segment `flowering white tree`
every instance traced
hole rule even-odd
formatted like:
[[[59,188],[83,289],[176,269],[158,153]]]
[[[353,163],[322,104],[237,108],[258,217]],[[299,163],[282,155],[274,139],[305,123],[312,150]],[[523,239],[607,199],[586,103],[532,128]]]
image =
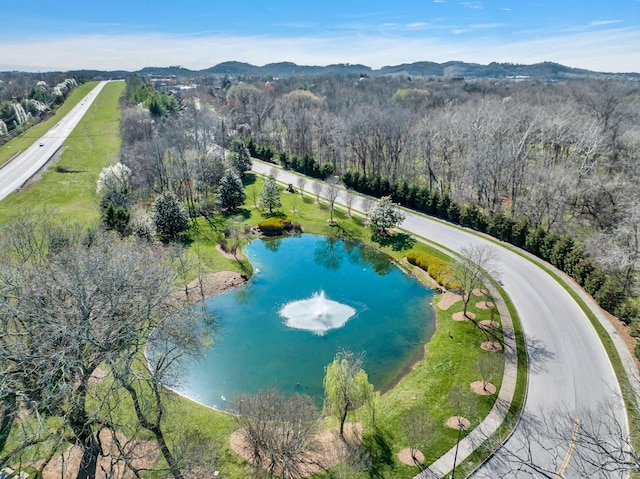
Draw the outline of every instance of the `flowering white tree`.
[[[98,178],[96,191],[100,197],[100,202],[101,214],[103,223],[107,229],[119,231],[123,236],[129,234],[130,213],[128,209],[131,199],[131,181],[132,171],[125,165],[119,162],[111,166],[103,168]]]
[[[374,231],[374,234],[388,234],[388,230],[400,224],[406,217],[404,213],[398,209],[389,196],[383,196],[376,205],[372,207],[365,224]]]
[[[116,206],[123,207],[127,207],[130,197],[130,192],[132,172],[126,165],[119,162],[113,165],[103,168],[98,178],[96,191],[102,198],[103,203],[106,200],[112,203]]]

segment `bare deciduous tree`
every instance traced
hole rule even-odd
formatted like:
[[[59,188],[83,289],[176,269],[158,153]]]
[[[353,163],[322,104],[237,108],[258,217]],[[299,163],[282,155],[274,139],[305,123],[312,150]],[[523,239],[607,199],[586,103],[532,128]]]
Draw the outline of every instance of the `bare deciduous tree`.
[[[319,425],[319,413],[310,397],[305,395],[294,395],[287,399],[282,392],[275,390],[266,390],[254,395],[241,395],[236,402],[237,421],[240,428],[238,432],[242,438],[243,447],[258,470],[265,470],[271,475],[292,479],[306,476],[304,475],[310,465],[317,464],[317,460],[312,453],[317,451],[319,446],[315,438]]]
[[[304,189],[307,183],[307,179],[303,176],[299,176],[297,179],[297,185],[300,192],[301,197],[304,197]]]
[[[485,274],[491,277],[496,277],[498,273],[496,268],[497,252],[493,247],[484,245],[480,246],[474,245],[470,245],[462,249],[460,258],[458,264],[454,266],[453,270],[456,278],[460,284],[463,296],[463,313],[467,317],[467,309],[474,289],[479,288],[482,284],[485,278]]]
[[[320,201],[320,197],[323,193],[325,189],[324,185],[319,181],[313,181],[311,185],[312,190],[314,193],[316,197],[316,201],[319,205]]]
[[[417,458],[417,452],[424,448],[433,434],[436,428],[434,419],[428,413],[425,407],[417,404],[404,411],[400,417],[400,428],[406,439],[410,447],[412,458],[417,466],[421,463]]]
[[[326,181],[326,185],[324,189],[329,203],[330,213],[330,223],[331,225],[335,224],[333,216],[335,205],[340,193],[339,183],[339,179],[336,177],[332,177]]]
[[[96,433],[104,428],[116,430],[119,420],[114,415],[114,401],[119,402],[123,388],[134,398],[134,404],[143,412],[150,397],[156,412],[156,422],[150,423],[139,413],[140,425],[154,434],[174,476],[180,477],[180,470],[171,460],[171,453],[163,438],[161,423],[165,393],[162,385],[169,377],[168,366],[187,353],[195,352],[205,337],[197,328],[194,309],[183,309],[175,293],[174,275],[163,251],[132,242],[95,238],[86,246],[79,242],[79,238],[68,236],[65,244],[21,258],[3,250],[0,280],[0,384],[0,398],[5,412],[19,401],[31,416],[11,425],[12,446],[3,450],[0,463],[9,464],[16,462],[35,445],[46,456],[43,466],[67,444],[75,444],[82,449],[82,458],[77,478],[95,477],[98,456],[103,452]],[[109,367],[116,381],[103,388],[90,386],[97,367]],[[150,359],[150,370],[143,354],[145,344],[159,353],[149,356],[163,359],[161,363]]]
[[[357,197],[355,193],[352,191],[347,190],[344,196],[345,202],[345,204],[347,208],[347,212],[348,216],[351,216],[351,211],[355,202]]]

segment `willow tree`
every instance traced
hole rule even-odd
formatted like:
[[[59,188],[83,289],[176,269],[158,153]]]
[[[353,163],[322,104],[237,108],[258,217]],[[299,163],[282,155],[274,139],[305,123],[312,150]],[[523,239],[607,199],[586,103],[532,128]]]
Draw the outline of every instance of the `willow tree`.
[[[325,367],[324,387],[325,393],[325,400],[324,405],[325,413],[337,417],[340,422],[340,435],[344,440],[344,426],[348,413],[357,409],[364,405],[372,406],[374,396],[373,391],[373,386],[369,383],[367,374],[362,367],[363,358],[349,351],[337,352],[332,363]]]

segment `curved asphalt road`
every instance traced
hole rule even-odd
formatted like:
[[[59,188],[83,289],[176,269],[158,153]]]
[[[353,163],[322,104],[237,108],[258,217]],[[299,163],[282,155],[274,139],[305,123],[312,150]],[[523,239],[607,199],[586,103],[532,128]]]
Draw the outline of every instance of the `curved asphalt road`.
[[[0,200],[19,189],[48,162],[57,151],[85,114],[99,93],[107,82],[103,80],[92,90],[61,120],[36,142],[0,169]]]
[[[612,392],[620,390],[610,361],[594,329],[581,309],[571,297],[554,279],[538,266],[507,249],[501,247],[496,249],[498,254],[497,268],[501,273],[501,282],[518,312],[525,332],[530,363],[529,385],[524,414],[536,416],[541,412],[562,406],[569,410],[580,409],[595,410],[601,401],[610,400]],[[471,245],[494,245],[487,240],[462,229],[412,213],[408,213],[401,227],[409,232],[445,246],[459,253],[463,247]],[[509,472],[497,461],[489,461],[474,477],[544,477],[522,470],[517,473]],[[569,444],[555,452],[555,459],[540,448],[533,446],[534,462],[555,472],[569,448]],[[296,184],[298,176],[287,171],[278,170],[277,180],[282,182]],[[274,166],[254,161],[254,170],[267,176]],[[578,477],[570,463],[561,478]],[[621,403],[619,416],[625,425],[624,407]],[[354,208],[363,211],[359,196]],[[311,180],[306,180],[308,189]],[[341,198],[347,193],[341,191]],[[568,430],[567,437],[572,435]]]

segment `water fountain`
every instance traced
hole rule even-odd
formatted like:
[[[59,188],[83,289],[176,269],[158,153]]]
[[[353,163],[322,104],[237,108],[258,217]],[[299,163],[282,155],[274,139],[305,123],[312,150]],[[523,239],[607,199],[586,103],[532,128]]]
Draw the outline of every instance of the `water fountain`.
[[[342,327],[356,313],[355,309],[347,305],[326,298],[324,291],[318,293],[314,293],[310,298],[289,302],[279,310],[279,315],[285,319],[284,323],[289,327],[296,329],[308,330],[319,335],[323,335],[330,330]]]

